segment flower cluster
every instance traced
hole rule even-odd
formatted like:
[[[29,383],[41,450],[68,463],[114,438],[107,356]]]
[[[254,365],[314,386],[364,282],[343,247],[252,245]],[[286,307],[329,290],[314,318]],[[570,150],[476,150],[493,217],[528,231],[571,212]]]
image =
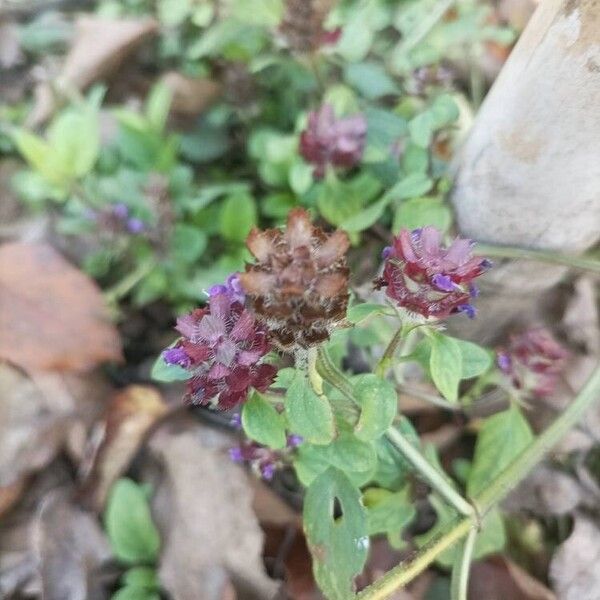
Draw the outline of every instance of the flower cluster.
[[[191,376],[188,382],[188,399],[193,404],[212,405],[220,409],[229,409],[245,401],[251,387],[264,392],[271,383],[276,373],[275,366],[260,362],[269,350],[266,330],[243,305],[244,297],[236,277],[231,277],[225,285],[210,288],[208,307],[195,310],[191,313],[178,319],[176,329],[182,336],[175,346],[164,351],[163,358],[167,364],[176,364],[188,370]]]
[[[509,377],[511,383],[517,390],[540,397],[544,397],[553,393],[560,374],[564,368],[569,353],[552,335],[546,328],[533,328],[511,337],[507,348],[497,352],[497,363],[502,372]]]
[[[362,114],[341,118],[336,117],[332,106],[328,104],[323,104],[320,109],[309,114],[307,127],[302,133],[300,139],[300,152],[304,159],[315,166],[314,173],[315,178],[322,178],[328,165],[349,168],[359,163],[363,154],[367,130],[366,120]]]
[[[294,209],[288,214],[287,229],[253,230],[247,238],[247,247],[256,259],[256,263],[247,265],[245,273],[240,274],[240,282],[248,297],[248,306],[262,323],[268,328],[270,338],[275,346],[284,352],[311,347],[328,339],[331,331],[345,316],[349,297],[348,290],[349,273],[345,256],[350,242],[345,232],[337,231],[329,234],[312,225],[308,213],[302,209]]]
[[[303,437],[296,435],[289,435],[287,438],[287,444],[285,449],[281,450],[273,450],[269,448],[252,441],[246,440],[229,450],[229,455],[232,461],[236,462],[249,464],[252,470],[260,477],[268,481],[272,479],[275,471],[281,468],[288,462],[287,460],[291,453],[303,442]]]
[[[394,240],[392,246],[385,248],[383,255],[385,262],[382,277],[374,281],[377,288],[386,288],[386,294],[400,306],[410,311],[427,317],[444,318],[455,312],[464,312],[471,318],[475,316],[475,310],[469,300],[479,293],[472,281],[492,265],[489,261],[472,255],[473,243],[469,240],[457,238],[447,247],[443,246],[441,233],[436,228],[428,226],[414,231],[402,230]]]
[[[100,211],[89,211],[89,218],[94,221],[104,230],[114,233],[126,233],[136,235],[143,233],[145,230],[145,225],[143,221],[136,217],[132,216],[129,207],[123,203],[116,203]]]

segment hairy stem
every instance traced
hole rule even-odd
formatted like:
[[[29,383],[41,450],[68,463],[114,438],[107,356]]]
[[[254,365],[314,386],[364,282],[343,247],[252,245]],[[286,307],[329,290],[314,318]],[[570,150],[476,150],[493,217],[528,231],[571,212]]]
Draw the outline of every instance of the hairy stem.
[[[571,428],[577,424],[588,409],[596,402],[600,400],[600,365],[581,390],[576,398],[563,413],[514,460],[480,495],[473,499],[473,503],[478,509],[478,513],[483,516],[520,483],[531,470]],[[466,518],[455,520],[445,533],[437,537],[420,551],[412,560],[398,565],[373,584],[358,594],[357,598],[363,600],[383,600],[399,588],[405,585],[429,566],[443,552],[455,544],[477,526],[478,514]]]
[[[515,259],[525,259],[566,266],[583,270],[587,270],[596,273],[600,273],[600,260],[592,257],[571,255],[545,250],[530,249],[506,246],[501,246],[477,243],[477,254],[493,257]]]
[[[417,471],[431,486],[435,490],[462,515],[469,516],[474,515],[474,509],[472,505],[461,496],[442,473],[424,457],[420,451],[411,444],[396,428],[389,428],[385,435],[390,442],[413,466]]]

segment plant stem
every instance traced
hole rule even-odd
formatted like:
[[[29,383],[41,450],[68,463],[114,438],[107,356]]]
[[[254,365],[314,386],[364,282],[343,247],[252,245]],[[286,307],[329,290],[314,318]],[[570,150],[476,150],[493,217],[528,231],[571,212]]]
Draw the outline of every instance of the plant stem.
[[[506,496],[571,428],[577,424],[588,409],[596,402],[600,400],[600,366],[598,366],[576,398],[563,413],[512,462],[487,489],[474,499],[474,504],[482,516]],[[445,534],[437,537],[420,551],[415,558],[394,568],[373,584],[357,595],[357,600],[383,600],[399,588],[405,585],[422,572],[441,554],[477,526],[477,514],[471,517],[455,520]]]
[[[129,293],[141,280],[149,274],[156,265],[155,260],[150,260],[141,263],[130,273],[111,288],[104,292],[104,297],[107,304],[114,304]]]
[[[396,429],[392,427],[388,429],[385,435],[390,442],[415,468],[420,475],[448,502],[461,514],[467,516],[471,516],[475,512],[473,506],[459,494],[442,473],[425,458],[420,451],[416,448]]]
[[[323,387],[323,380],[317,369],[317,349],[313,347],[308,350],[308,364],[307,369],[309,381],[314,391],[318,396],[324,396]]]
[[[477,528],[471,528],[463,545],[459,560],[453,565],[451,584],[451,600],[467,600],[468,581],[474,546],[478,532]]]
[[[562,265],[574,268],[590,271],[596,273],[600,273],[600,260],[590,257],[564,254],[547,250],[530,249],[505,246],[501,246],[477,243],[476,250],[478,255],[482,255],[499,258],[520,259],[525,259],[554,264]]]
[[[412,327],[402,324],[395,333],[391,339],[382,356],[375,368],[375,374],[379,377],[383,378],[391,365],[395,354],[401,342],[407,334],[411,331]]]
[[[324,379],[325,379],[334,387],[340,391],[343,395],[354,403],[358,405],[354,397],[353,387],[346,377],[337,367],[333,362],[327,350],[323,346],[318,349],[318,357],[316,365],[317,369]]]

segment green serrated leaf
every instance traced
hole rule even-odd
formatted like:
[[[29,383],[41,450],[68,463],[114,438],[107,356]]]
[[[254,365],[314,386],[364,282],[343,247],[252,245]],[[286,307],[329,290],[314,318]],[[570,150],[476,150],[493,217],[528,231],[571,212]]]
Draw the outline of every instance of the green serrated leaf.
[[[437,333],[431,337],[431,352],[429,366],[432,379],[440,393],[449,401],[454,402],[458,401],[458,388],[462,375],[462,357],[458,343],[454,338]]]
[[[335,429],[332,409],[326,397],[317,395],[312,389],[306,378],[298,374],[287,390],[285,398],[285,411],[291,431],[302,436],[308,442],[315,444],[328,444],[334,437]]]
[[[274,449],[279,449],[285,447],[286,443],[285,423],[283,418],[271,404],[259,393],[255,391],[249,400],[243,405],[242,412],[242,424],[244,431],[248,437],[259,443]]]
[[[516,405],[512,405],[509,409],[492,416],[485,420],[477,438],[472,466],[470,470],[467,485],[467,494],[471,497],[476,496],[524,450],[533,441],[534,436],[528,423],[521,411]]]
[[[394,386],[388,381],[380,378],[373,374],[358,375],[354,380],[354,394],[361,407],[359,420],[354,429],[355,434],[357,438],[367,441],[376,439],[382,435],[391,425],[397,412],[397,396]]]
[[[142,486],[127,478],[120,478],[114,485],[110,493],[104,516],[105,527],[113,550],[117,558],[127,563],[152,562],[157,559],[160,546],[159,534],[153,522],[146,494]]]
[[[369,544],[366,513],[361,501],[360,491],[353,485],[344,473],[334,468],[329,468],[315,479],[307,490],[304,503],[303,520],[307,540],[313,559],[313,572],[316,580],[326,597],[332,600],[347,600],[354,595],[354,578],[363,568],[367,557]],[[340,509],[341,515],[335,514],[336,506]]]

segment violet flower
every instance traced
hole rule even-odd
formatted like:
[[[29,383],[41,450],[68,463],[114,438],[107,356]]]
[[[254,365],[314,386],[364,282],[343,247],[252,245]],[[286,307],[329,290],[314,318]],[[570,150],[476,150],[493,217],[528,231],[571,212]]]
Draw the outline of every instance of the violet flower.
[[[315,166],[314,177],[319,179],[323,177],[328,165],[336,167],[350,168],[359,163],[362,157],[366,140],[367,126],[365,117],[361,114],[340,118],[336,118],[332,105],[324,104],[317,110],[309,114],[307,127],[302,133],[300,139],[300,152],[304,159]]]
[[[533,328],[516,335],[512,335],[507,348],[499,351],[497,355],[497,363],[501,371],[509,378],[512,385],[518,390],[530,393],[538,397],[545,397],[550,395],[554,392],[558,378],[565,366],[569,353],[552,335],[546,328]]]
[[[235,294],[219,292],[212,295],[206,308],[196,309],[191,313],[178,319],[176,329],[182,336],[174,347],[163,352],[163,359],[169,364],[177,364],[189,370],[190,377],[188,384],[188,399],[192,404],[211,405],[221,409],[229,409],[245,401],[251,387],[263,392],[269,387],[277,371],[273,365],[260,363],[270,349],[265,328],[257,322],[249,311],[236,299]]]
[[[475,315],[475,309],[469,300],[477,296],[478,292],[472,281],[492,265],[489,261],[472,255],[472,241],[465,239],[457,238],[447,247],[443,246],[441,232],[435,228],[429,226],[410,232],[404,228],[394,240],[392,246],[385,248],[383,254],[385,261],[383,274],[375,283],[378,288],[385,287],[387,296],[396,301],[398,305],[426,317],[444,318],[455,312],[464,312],[472,319]]]

